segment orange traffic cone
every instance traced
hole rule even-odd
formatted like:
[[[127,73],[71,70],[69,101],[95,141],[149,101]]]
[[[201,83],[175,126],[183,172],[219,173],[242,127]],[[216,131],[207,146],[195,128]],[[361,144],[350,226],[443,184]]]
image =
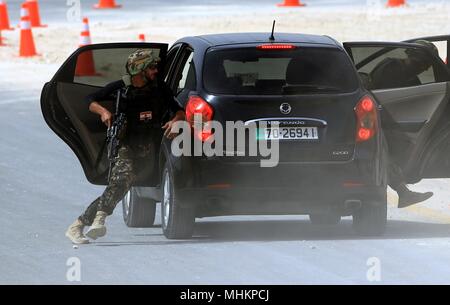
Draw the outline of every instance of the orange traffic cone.
[[[282,7],[291,7],[306,6],[306,4],[302,3],[301,0],[284,0],[284,3],[278,4],[277,5],[277,6]]]
[[[108,9],[119,8],[123,6],[121,5],[117,5],[115,2],[115,0],[99,0],[99,3],[95,5],[94,4],[94,8],[99,9]]]
[[[403,6],[407,3],[406,2],[405,0],[389,0],[386,6],[389,7],[396,7]]]
[[[86,17],[84,17],[83,20],[83,26],[80,35],[79,47],[89,45],[92,43],[91,41],[89,23],[89,19]]]
[[[47,25],[42,25],[41,23],[39,9],[38,1],[36,0],[27,0],[26,3],[29,11],[31,24],[32,27],[47,27]]]
[[[145,34],[139,34],[139,41],[141,42],[145,42],[146,41],[145,38]]]
[[[0,30],[13,30],[13,29],[10,25],[7,7],[6,1],[0,0]]]
[[[76,76],[96,76],[100,75],[95,71],[95,66],[94,59],[92,51],[85,51],[78,56],[76,68],[75,73]],[[83,18],[83,29],[80,35],[80,39],[79,48],[91,44],[91,39],[90,35],[89,22],[88,18]]]
[[[30,57],[38,55],[36,52],[33,35],[32,33],[28,9],[25,3],[21,7],[21,15],[20,28],[21,32],[20,37],[20,46],[19,57]]]

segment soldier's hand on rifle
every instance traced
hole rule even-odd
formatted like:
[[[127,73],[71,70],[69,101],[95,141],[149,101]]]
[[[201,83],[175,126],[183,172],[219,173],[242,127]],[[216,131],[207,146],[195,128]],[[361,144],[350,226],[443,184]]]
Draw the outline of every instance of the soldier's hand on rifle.
[[[112,113],[107,110],[106,110],[102,112],[100,116],[101,116],[101,121],[109,128],[111,127],[112,119]]]
[[[111,127],[112,119],[112,114],[105,108],[95,101],[94,101],[90,103],[89,108],[90,111],[97,114],[101,117],[101,120],[108,128]]]

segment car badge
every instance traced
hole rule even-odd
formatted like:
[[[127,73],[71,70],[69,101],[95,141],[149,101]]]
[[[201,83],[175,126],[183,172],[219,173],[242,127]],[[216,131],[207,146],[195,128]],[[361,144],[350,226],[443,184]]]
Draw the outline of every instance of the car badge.
[[[283,103],[280,105],[280,109],[281,113],[286,115],[291,113],[292,107],[287,103]]]

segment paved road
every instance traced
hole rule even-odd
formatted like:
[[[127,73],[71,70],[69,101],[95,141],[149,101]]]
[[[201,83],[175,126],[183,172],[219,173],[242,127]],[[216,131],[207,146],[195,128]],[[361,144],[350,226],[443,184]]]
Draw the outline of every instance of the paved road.
[[[233,14],[253,12],[259,10],[265,10],[275,8],[277,3],[283,3],[283,0],[246,0],[242,1],[234,0],[173,0],[169,1],[161,0],[116,0],[116,4],[123,4],[122,8],[118,10],[109,10],[105,11],[92,9],[93,5],[99,2],[98,0],[81,0],[81,12],[82,16],[91,17],[99,17],[103,20],[122,22],[130,16],[136,20],[142,20],[142,18],[150,18],[158,14],[176,15],[215,14],[219,15],[233,13]],[[52,23],[67,22],[67,12],[69,7],[73,7],[78,0],[41,0],[39,3],[43,23]],[[301,3],[306,3],[308,8],[323,8],[340,7],[345,6],[349,8],[365,6],[369,3],[367,0],[302,0]],[[23,0],[7,0],[9,11],[10,19],[15,23],[19,21],[20,13],[20,6]],[[408,4],[413,5],[419,4],[424,5],[428,4],[428,0],[407,0]],[[280,8],[280,10],[292,10],[292,8]],[[379,0],[383,4],[388,0]]]
[[[168,241],[163,237],[159,226],[147,229],[129,229],[123,224],[120,207],[108,221],[110,231],[106,238],[75,250],[64,236],[65,229],[83,209],[103,189],[88,184],[74,155],[45,125],[39,107],[39,85],[14,88],[4,79],[0,84],[0,225],[0,283],[55,283],[70,284],[66,277],[68,259],[75,257],[81,261],[81,283],[217,284],[230,283],[248,284],[353,283],[367,283],[368,260],[374,257],[381,262],[381,283],[450,283],[450,215],[448,209],[449,180],[427,181],[420,184],[415,189],[432,189],[440,194],[427,203],[401,213],[391,207],[389,211],[390,218],[386,237],[373,239],[362,239],[352,233],[350,220],[346,219],[336,228],[313,227],[305,217],[244,217],[212,218],[200,220],[196,226],[195,239],[184,241]],[[11,66],[0,65],[1,71],[11,71]]]

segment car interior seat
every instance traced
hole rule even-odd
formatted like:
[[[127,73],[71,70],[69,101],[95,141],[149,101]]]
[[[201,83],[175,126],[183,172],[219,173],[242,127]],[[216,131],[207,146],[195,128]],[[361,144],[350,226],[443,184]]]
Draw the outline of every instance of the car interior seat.
[[[209,87],[215,92],[224,92],[222,91],[231,92],[239,92],[242,87],[242,79],[239,77],[233,76],[235,77],[228,77],[226,73],[225,69],[222,63],[220,63],[216,72],[213,78],[209,79]]]

